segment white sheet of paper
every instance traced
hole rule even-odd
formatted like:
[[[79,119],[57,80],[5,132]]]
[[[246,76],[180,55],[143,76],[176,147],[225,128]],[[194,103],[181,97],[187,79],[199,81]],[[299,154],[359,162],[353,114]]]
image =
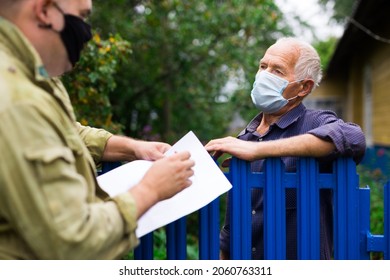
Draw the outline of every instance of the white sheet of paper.
[[[191,157],[195,162],[194,171],[194,176],[191,178],[193,183],[190,187],[177,194],[172,198],[159,202],[147,211],[138,221],[138,226],[136,233],[138,238],[193,212],[203,207],[231,188],[231,184],[195,135],[191,130],[166,152],[167,156],[180,151],[190,151]],[[123,165],[98,177],[98,182],[101,188],[107,192],[112,197],[128,190],[139,182],[153,163],[143,160],[138,160]]]

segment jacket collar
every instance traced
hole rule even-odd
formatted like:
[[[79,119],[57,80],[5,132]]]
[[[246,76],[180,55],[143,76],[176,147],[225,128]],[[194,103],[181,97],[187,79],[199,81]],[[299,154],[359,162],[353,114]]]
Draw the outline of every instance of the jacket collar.
[[[32,45],[20,30],[12,23],[4,18],[0,17],[0,49],[9,54],[16,59],[16,66],[26,75],[35,80],[40,81],[49,79],[49,76],[38,53]]]

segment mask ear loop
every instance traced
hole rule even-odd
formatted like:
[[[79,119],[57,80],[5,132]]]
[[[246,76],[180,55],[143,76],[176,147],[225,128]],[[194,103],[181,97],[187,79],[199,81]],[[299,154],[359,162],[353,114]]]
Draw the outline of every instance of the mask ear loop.
[[[296,96],[291,98],[287,99],[288,102],[295,99],[299,97],[297,94]]]
[[[52,24],[46,24],[40,23],[39,22],[38,27],[45,29],[52,29]]]
[[[303,79],[295,81],[289,83],[289,84],[298,83],[299,83],[305,80],[306,79]],[[295,99],[299,97],[297,94],[296,96],[288,99],[286,99],[289,103],[290,101]]]

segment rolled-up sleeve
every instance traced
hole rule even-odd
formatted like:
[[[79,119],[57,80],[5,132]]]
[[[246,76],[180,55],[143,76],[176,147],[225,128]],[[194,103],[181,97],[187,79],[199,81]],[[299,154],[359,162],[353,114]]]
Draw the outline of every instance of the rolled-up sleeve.
[[[136,203],[134,199],[130,193],[124,193],[122,194],[112,198],[117,204],[118,208],[121,213],[125,223],[125,227],[124,229],[126,234],[130,235],[134,233],[137,227],[137,214]],[[131,243],[135,245],[138,244],[138,240],[136,238],[132,238]]]
[[[81,125],[80,123],[77,123],[77,128],[80,135],[80,136],[84,142],[93,158],[95,162],[96,163],[100,162],[107,142],[108,140],[112,135],[111,133],[103,129],[99,129]]]
[[[319,117],[316,121],[320,122],[317,127],[307,132],[308,133],[325,140],[333,142],[336,148],[335,153],[340,156],[352,156],[354,160],[357,164],[361,161],[365,153],[366,147],[366,143],[364,134],[361,128],[357,125],[353,123],[347,122],[337,118],[333,113],[328,111],[324,111]]]

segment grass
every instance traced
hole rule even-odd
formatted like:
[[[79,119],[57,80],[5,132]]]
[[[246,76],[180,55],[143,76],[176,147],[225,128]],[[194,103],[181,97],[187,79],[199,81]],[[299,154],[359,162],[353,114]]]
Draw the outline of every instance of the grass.
[[[372,170],[366,167],[362,166],[358,166],[357,171],[360,177],[360,187],[364,187],[368,186],[370,189],[370,233],[376,235],[383,235],[384,231],[384,186],[388,179],[386,177],[379,169]],[[371,255],[371,259],[383,259],[383,253],[379,252],[372,252]]]

